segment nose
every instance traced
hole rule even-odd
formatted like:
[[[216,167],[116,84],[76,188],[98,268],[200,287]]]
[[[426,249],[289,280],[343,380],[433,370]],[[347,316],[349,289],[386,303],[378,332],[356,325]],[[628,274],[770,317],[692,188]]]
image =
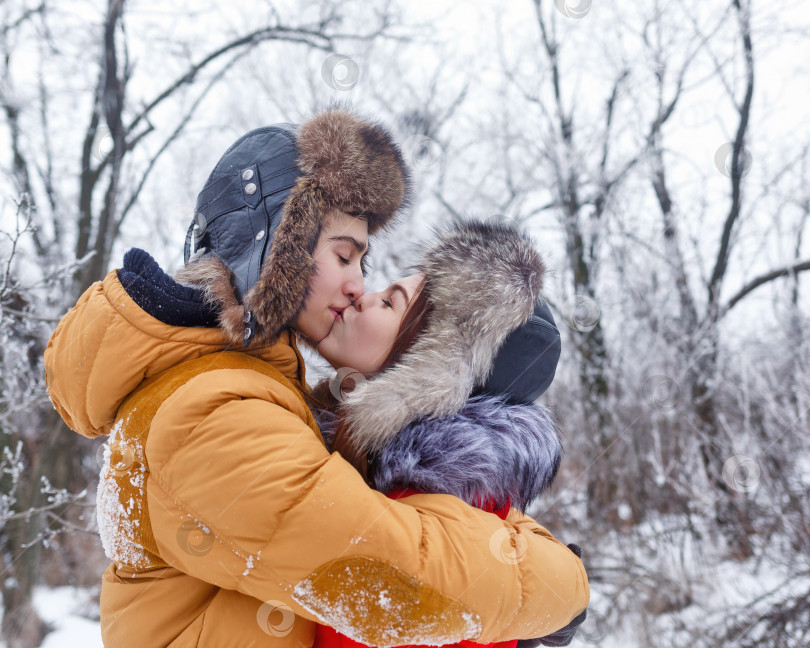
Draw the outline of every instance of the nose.
[[[345,282],[343,286],[343,294],[348,297],[351,301],[355,301],[364,295],[364,285],[362,273],[359,273],[358,276],[353,277]]]
[[[361,312],[373,302],[374,298],[378,293],[365,293],[358,298],[354,300],[354,306],[357,311]]]

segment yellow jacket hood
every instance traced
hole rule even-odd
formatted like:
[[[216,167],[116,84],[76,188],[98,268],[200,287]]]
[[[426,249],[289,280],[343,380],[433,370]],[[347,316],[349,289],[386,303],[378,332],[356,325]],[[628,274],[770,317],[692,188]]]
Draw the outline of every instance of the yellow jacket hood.
[[[227,344],[221,329],[171,326],[153,317],[140,308],[123,287],[114,269],[104,280],[90,287],[71,311],[60,321],[49,342],[45,352],[46,383],[53,404],[69,427],[80,434],[92,438],[109,433],[121,404],[144,380],[180,363],[227,349]],[[264,359],[301,388],[304,380],[304,364],[294,344],[293,334],[288,331],[272,346],[247,349],[248,354]]]

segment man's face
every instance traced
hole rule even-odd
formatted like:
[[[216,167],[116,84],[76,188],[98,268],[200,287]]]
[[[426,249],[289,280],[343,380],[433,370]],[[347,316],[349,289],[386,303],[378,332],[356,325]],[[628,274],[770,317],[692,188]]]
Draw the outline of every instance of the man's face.
[[[337,317],[356,299],[363,295],[364,289],[362,262],[368,248],[368,221],[333,210],[322,228],[313,256],[316,265],[314,274],[309,283],[309,296],[304,308],[293,325],[294,329],[304,336],[312,346],[317,346],[329,333]]]

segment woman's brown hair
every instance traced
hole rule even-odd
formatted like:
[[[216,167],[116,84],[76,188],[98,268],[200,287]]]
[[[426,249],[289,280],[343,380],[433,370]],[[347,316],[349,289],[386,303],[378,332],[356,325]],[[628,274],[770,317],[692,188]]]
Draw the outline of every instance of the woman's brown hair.
[[[432,309],[427,278],[419,286],[404,315],[390,350],[380,367],[374,375],[380,373],[397,364],[401,358],[411,347],[415,341],[425,330]],[[308,396],[311,407],[329,410],[337,414],[332,450],[337,451],[359,471],[364,478],[368,481],[368,457],[364,450],[357,448],[352,440],[351,431],[340,411],[340,404],[330,391],[328,379],[317,384]]]

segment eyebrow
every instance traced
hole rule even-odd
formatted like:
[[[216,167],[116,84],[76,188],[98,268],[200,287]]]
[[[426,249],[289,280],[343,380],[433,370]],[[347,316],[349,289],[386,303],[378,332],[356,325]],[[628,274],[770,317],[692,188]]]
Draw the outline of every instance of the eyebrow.
[[[406,309],[410,302],[410,299],[404,287],[400,284],[395,282],[396,283],[391,284],[390,288],[394,291],[400,291],[404,297],[406,302]]]
[[[351,236],[345,235],[337,235],[329,238],[330,241],[334,241],[347,242],[351,243],[356,248],[358,252],[362,254],[368,250],[368,246],[361,243],[358,240]]]

